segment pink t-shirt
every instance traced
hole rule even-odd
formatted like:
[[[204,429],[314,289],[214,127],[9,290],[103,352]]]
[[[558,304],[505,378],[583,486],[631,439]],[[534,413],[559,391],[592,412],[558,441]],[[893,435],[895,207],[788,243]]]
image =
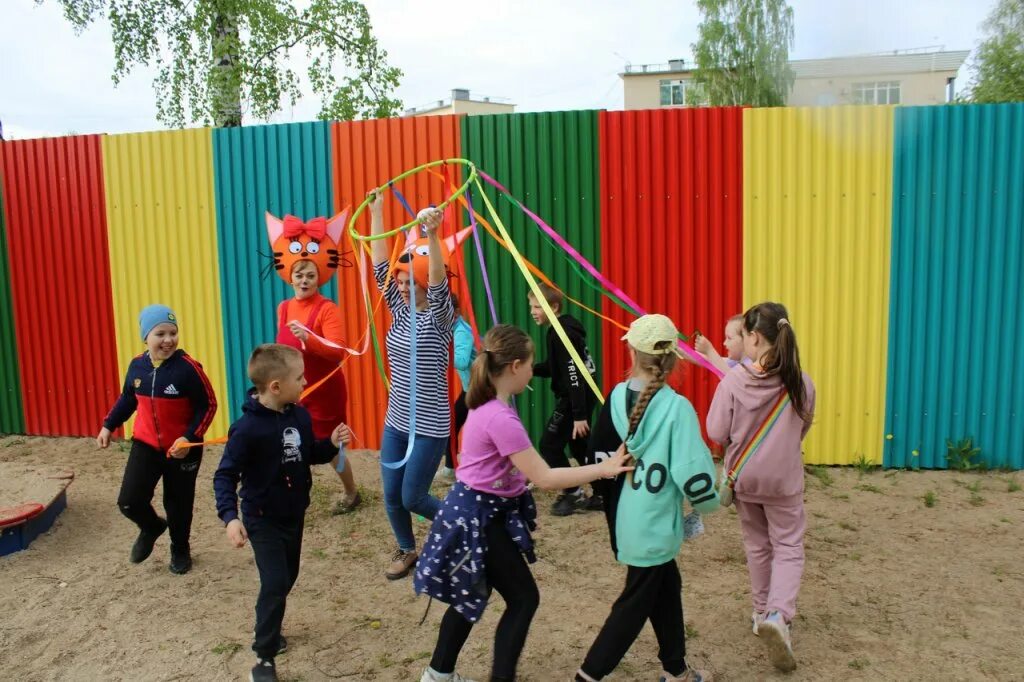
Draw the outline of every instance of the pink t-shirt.
[[[496,398],[470,411],[462,431],[462,448],[458,460],[456,478],[472,489],[503,497],[516,497],[526,491],[526,478],[512,463],[508,456],[533,447],[530,439],[515,409]]]

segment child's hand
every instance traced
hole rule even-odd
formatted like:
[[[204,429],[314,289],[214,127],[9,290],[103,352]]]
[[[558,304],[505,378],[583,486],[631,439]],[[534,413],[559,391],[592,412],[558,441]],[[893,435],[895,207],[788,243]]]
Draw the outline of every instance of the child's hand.
[[[104,426],[99,433],[96,439],[97,444],[99,448],[105,448],[109,447],[111,438],[111,431]]]
[[[347,446],[351,439],[351,432],[349,428],[346,424],[342,423],[337,426],[332,433],[331,438],[331,443],[337,447]]]
[[[226,527],[226,531],[229,542],[236,548],[240,548],[244,546],[248,537],[247,532],[242,522],[236,518],[229,522]]]
[[[587,420],[575,420],[573,426],[572,439],[582,438],[588,436],[590,428]]]
[[[369,207],[372,214],[382,215],[383,211],[383,194],[376,189],[374,189],[367,193],[367,197],[373,197],[370,203]]]
[[[181,446],[188,445],[189,441],[183,437],[179,437],[171,446],[168,451],[169,456],[176,459],[183,459],[188,453],[188,448]]]
[[[288,327],[293,334],[300,342],[305,343],[308,338],[308,333],[299,322],[293,320],[288,323]]]
[[[443,212],[435,208],[427,208],[420,211],[417,215],[417,219],[424,227],[427,233],[429,234],[436,230],[441,224],[443,217]]]
[[[703,356],[708,357],[717,353],[712,343],[703,335],[695,336],[694,345],[694,349]]]
[[[597,465],[602,472],[602,477],[607,478],[613,478],[622,473],[632,471],[636,468],[632,464],[632,456],[627,452],[624,442],[619,448],[614,455],[603,461]]]

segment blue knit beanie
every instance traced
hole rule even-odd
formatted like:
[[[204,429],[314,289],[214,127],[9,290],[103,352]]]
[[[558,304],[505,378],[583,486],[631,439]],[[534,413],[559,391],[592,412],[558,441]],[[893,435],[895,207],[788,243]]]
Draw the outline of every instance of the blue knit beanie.
[[[162,323],[169,323],[178,326],[176,317],[171,309],[167,306],[159,304],[155,304],[146,307],[142,310],[139,316],[140,332],[143,342],[153,328]]]

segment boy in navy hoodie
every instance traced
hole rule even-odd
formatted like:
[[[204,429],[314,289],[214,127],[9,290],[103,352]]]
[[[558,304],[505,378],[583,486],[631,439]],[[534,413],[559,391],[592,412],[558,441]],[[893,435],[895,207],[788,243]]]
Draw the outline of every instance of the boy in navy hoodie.
[[[298,576],[305,511],[309,504],[312,479],[310,465],[329,463],[350,439],[348,427],[340,423],[328,439],[314,441],[311,416],[298,402],[305,385],[303,357],[299,350],[279,344],[264,344],[254,350],[249,360],[248,374],[256,389],[246,400],[241,418],[232,425],[220,465],[213,477],[218,515],[225,524],[229,543],[238,548],[251,541],[260,578],[260,590],[256,605],[256,622],[253,647],[258,659],[249,676],[253,682],[272,682],[277,680],[274,658],[287,647],[281,631],[287,597]],[[238,515],[237,486],[241,481],[242,519]]]

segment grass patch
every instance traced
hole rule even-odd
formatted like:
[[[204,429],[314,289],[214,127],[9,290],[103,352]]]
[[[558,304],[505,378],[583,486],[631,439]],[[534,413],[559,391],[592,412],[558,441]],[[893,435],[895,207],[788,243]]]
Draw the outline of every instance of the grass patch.
[[[869,484],[861,484],[854,487],[860,491],[870,492],[881,495],[885,495],[884,491],[876,486]]]
[[[686,640],[695,639],[699,637],[699,633],[697,629],[687,622],[685,625],[685,630]]]
[[[824,487],[828,487],[832,486],[834,481],[832,476],[828,469],[822,466],[812,466],[808,468],[808,473],[819,481]]]
[[[934,491],[928,490],[923,496],[924,505],[929,508],[934,507],[937,499],[937,497]]]
[[[1011,479],[1008,481],[1007,492],[1012,493],[1017,492],[1021,490],[1021,486],[1016,479]]]
[[[839,521],[838,526],[842,529],[855,532],[859,530],[856,526],[852,524],[845,521]]]
[[[981,480],[977,480],[965,487],[969,492],[976,493],[980,492],[981,488]]]
[[[878,466],[873,459],[869,458],[866,454],[860,453],[856,459],[854,459],[853,464],[858,470],[861,476],[869,474],[878,468]]]
[[[229,654],[233,654],[239,651],[243,648],[243,644],[233,642],[219,644],[211,649],[212,653],[218,655]]]
[[[848,662],[848,667],[857,670],[863,670],[869,666],[869,662],[864,659],[854,659]]]
[[[983,496],[976,492],[972,492],[968,502],[973,506],[978,507],[984,505],[985,501]]]
[[[4,443],[3,447],[7,448],[22,445],[28,442],[24,439],[19,438],[15,438]]]

